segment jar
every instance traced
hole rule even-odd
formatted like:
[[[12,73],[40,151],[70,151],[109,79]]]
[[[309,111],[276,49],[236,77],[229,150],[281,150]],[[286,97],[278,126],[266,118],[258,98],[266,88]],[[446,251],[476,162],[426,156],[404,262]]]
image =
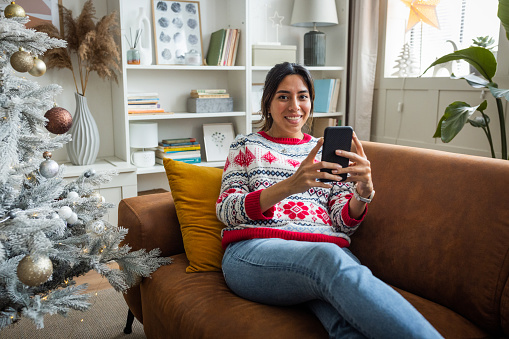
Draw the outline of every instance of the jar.
[[[196,50],[193,49],[191,50],[185,54],[185,61],[186,65],[191,65],[198,66],[202,65],[201,54],[201,53]]]
[[[132,64],[139,65],[140,63],[140,53],[138,49],[132,48],[127,51],[127,64]]]

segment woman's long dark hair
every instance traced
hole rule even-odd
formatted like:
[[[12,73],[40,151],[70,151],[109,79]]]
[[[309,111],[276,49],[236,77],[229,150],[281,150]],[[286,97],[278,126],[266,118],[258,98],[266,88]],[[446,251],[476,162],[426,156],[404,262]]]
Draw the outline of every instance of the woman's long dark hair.
[[[279,85],[286,76],[296,74],[302,77],[308,89],[311,102],[310,114],[307,122],[305,123],[310,125],[312,121],[313,105],[315,95],[314,91],[313,80],[308,70],[304,66],[293,63],[285,62],[276,65],[269,71],[266,77],[261,102],[261,108],[262,116],[259,122],[262,125],[260,130],[267,132],[272,126],[273,120],[269,112],[270,105],[274,97]]]

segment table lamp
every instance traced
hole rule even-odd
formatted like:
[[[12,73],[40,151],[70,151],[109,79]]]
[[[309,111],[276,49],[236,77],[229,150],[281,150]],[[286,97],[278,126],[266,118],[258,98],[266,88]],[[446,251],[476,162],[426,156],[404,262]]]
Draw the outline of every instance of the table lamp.
[[[129,129],[130,135],[129,134],[130,146],[132,148],[140,148],[144,151],[136,151],[131,153],[131,160],[132,164],[138,167],[150,167],[155,165],[155,154],[154,150],[145,150],[145,148],[153,148],[158,146],[158,128],[157,123],[143,122],[138,122],[136,123],[130,123]]]
[[[313,30],[304,35],[304,64],[307,66],[324,66],[326,53],[326,37],[325,33],[318,31],[316,26],[328,26],[338,24],[338,20],[336,8],[335,0],[295,0],[294,3],[291,21],[291,25],[301,27],[313,27]]]

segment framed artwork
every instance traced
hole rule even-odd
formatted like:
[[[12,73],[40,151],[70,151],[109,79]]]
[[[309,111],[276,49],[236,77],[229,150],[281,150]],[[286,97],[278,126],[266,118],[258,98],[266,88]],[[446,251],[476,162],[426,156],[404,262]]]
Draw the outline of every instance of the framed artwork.
[[[198,1],[182,1],[152,0],[153,25],[156,59],[157,64],[185,64],[185,54],[193,50],[198,52],[203,56],[201,28],[200,7]]]
[[[261,114],[261,103],[263,92],[264,83],[253,83],[252,86],[251,101],[252,99],[252,114]]]
[[[234,129],[232,123],[220,123],[216,124],[203,124],[204,140],[204,144],[205,148],[206,158],[208,162],[213,161],[226,161],[228,154],[230,145],[234,141],[235,137]]]
[[[62,4],[62,0],[16,0],[16,4],[20,5],[24,9],[26,14],[30,17],[30,22],[26,26],[26,28],[32,28],[45,23],[51,23],[62,31],[61,22],[58,5]],[[0,9],[3,11],[10,3],[0,3]]]

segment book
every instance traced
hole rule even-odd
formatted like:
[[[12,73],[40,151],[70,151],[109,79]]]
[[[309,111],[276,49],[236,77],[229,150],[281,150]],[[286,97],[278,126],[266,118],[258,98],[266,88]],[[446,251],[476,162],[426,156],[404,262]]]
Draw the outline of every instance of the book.
[[[160,108],[160,104],[128,104],[128,109],[155,109]]]
[[[200,150],[202,146],[198,145],[185,145],[183,146],[173,146],[165,147],[159,146],[158,145],[157,150],[164,152],[186,151],[196,150]]]
[[[230,66],[235,66],[237,53],[238,49],[239,42],[240,36],[240,29],[236,29],[236,34],[235,38],[234,49],[232,58]]]
[[[208,94],[223,94],[227,93],[226,89],[194,89],[190,91],[192,92],[190,93]]]
[[[220,65],[221,58],[226,34],[226,29],[221,29],[216,31],[211,34],[209,48],[206,59],[207,65],[212,66],[216,66]]]
[[[325,113],[329,112],[331,99],[334,86],[334,79],[315,79],[314,82],[315,93],[314,106],[314,112],[321,112]]]
[[[201,163],[201,157],[195,157],[193,158],[175,159],[172,160],[188,163]],[[163,165],[164,165],[164,159],[156,157],[155,159],[156,163]]]
[[[166,143],[170,144],[175,143],[181,143],[192,142],[196,142],[196,138],[195,138],[189,137],[191,138],[174,138],[162,139],[161,143]]]
[[[163,147],[176,146],[196,145],[199,143],[197,142],[191,142],[173,143],[167,143],[159,142],[158,145]]]
[[[164,109],[160,109],[161,108],[157,109],[128,109],[128,113],[165,113]]]
[[[130,116],[139,116],[156,115],[167,115],[174,114],[174,112],[143,112],[139,113],[129,113]]]
[[[156,157],[163,158],[180,159],[185,158],[200,157],[201,155],[200,150],[189,151],[177,152],[166,153],[156,149],[155,153]]]
[[[127,96],[129,98],[141,98],[154,97],[158,97],[159,95],[158,93],[154,92],[131,92],[133,93],[128,93]]]
[[[228,55],[229,41],[232,29],[228,28],[229,29],[226,29],[225,37],[220,61],[220,66],[225,66],[226,64],[226,60],[225,55]]]
[[[336,78],[338,79],[335,79],[333,92],[332,94],[330,107],[329,112],[333,113],[336,112],[338,100],[339,98],[339,92],[341,83],[341,79],[340,78]]]
[[[209,94],[195,93],[191,92],[190,96],[194,98],[228,98],[230,97],[228,93],[220,94]]]

